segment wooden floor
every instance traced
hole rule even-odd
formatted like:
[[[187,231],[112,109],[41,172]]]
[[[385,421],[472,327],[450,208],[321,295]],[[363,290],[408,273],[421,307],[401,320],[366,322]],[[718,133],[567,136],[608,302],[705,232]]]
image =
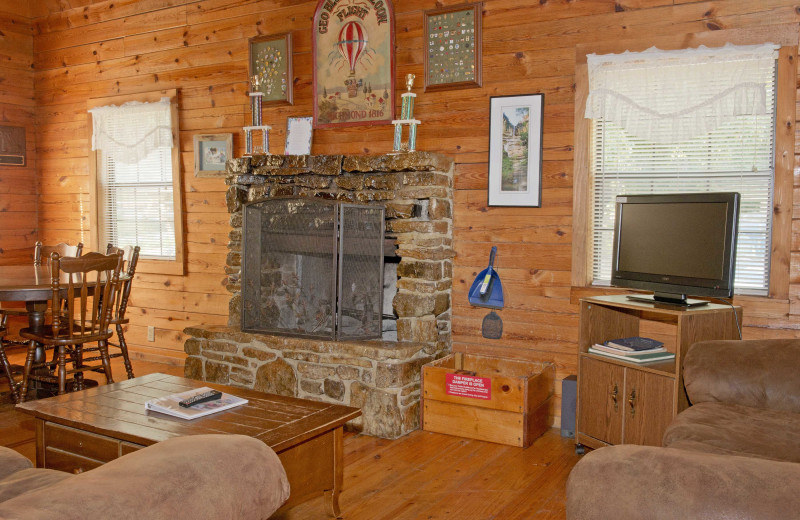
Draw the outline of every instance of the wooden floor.
[[[560,436],[554,429],[547,432],[529,448],[524,449],[420,431],[393,441],[350,433],[345,434],[345,474],[340,503],[345,520],[457,519],[461,520],[564,519],[565,479],[579,458],[575,455],[573,442]],[[0,386],[5,404],[0,405],[0,445],[10,447],[34,460],[34,438],[33,421],[26,415],[15,411],[7,395],[7,386],[3,377]],[[321,498],[306,502],[280,515],[277,520],[307,520],[327,518],[325,504]],[[184,375],[182,367],[133,360],[136,376],[156,372]],[[122,379],[125,373],[121,363],[114,359],[112,363],[114,376]],[[14,352],[11,363],[21,363],[22,355]],[[99,374],[86,375],[100,381],[105,379]]]

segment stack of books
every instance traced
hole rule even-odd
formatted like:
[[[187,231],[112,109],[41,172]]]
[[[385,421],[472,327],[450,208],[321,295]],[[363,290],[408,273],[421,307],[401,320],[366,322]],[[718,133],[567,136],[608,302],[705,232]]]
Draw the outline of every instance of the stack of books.
[[[659,362],[672,360],[675,358],[675,354],[666,350],[662,342],[649,338],[636,336],[632,337],[609,340],[602,344],[595,344],[589,348],[588,352],[600,355],[635,363]]]

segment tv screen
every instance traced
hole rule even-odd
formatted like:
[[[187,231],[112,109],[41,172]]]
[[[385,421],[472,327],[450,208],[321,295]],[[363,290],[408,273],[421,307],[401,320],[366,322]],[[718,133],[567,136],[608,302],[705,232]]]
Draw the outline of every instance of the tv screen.
[[[654,300],[682,305],[703,304],[705,301],[688,301],[687,296],[731,297],[733,293],[736,241],[739,207],[739,193],[699,193],[693,194],[641,195],[619,195],[616,200],[616,215],[614,233],[614,256],[612,264],[612,285],[654,291]]]

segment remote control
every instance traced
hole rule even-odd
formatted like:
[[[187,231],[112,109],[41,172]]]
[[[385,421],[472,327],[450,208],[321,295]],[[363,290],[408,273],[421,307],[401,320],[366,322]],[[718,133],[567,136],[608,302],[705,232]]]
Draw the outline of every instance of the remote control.
[[[179,405],[186,408],[202,403],[220,399],[222,396],[222,392],[215,390],[211,390],[206,392],[201,393],[180,401]]]

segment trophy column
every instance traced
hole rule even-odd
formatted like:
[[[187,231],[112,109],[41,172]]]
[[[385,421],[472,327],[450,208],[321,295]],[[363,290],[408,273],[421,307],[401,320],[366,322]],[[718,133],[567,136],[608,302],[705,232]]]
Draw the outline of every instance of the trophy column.
[[[258,90],[260,83],[258,76],[254,76],[251,80],[251,85],[252,91],[248,93],[250,98],[251,112],[251,125],[243,127],[245,134],[245,155],[252,155],[255,153],[269,154],[269,131],[272,127],[262,124],[262,101],[263,93]],[[261,146],[257,146],[254,142],[254,132],[257,136],[257,132],[261,132]]]
[[[415,119],[413,114],[416,94],[411,92],[415,76],[414,74],[408,74],[406,78],[407,91],[401,95],[402,99],[401,119],[391,121],[394,125],[394,152],[405,151],[415,151],[416,147],[416,136],[417,126],[422,122]],[[404,125],[409,125],[409,138],[407,143],[402,143],[402,129]]]

